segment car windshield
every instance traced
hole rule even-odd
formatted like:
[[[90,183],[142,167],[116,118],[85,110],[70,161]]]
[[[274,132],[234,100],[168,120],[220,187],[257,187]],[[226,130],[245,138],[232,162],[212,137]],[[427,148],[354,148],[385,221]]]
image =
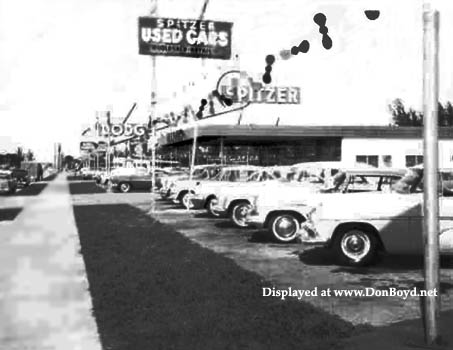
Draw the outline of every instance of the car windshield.
[[[260,170],[262,171],[257,171],[251,174],[246,181],[249,182],[257,182],[273,180],[277,178],[277,176],[275,176],[275,170],[272,174],[266,170]]]
[[[198,180],[202,180],[213,179],[217,178],[220,172],[220,169],[218,168],[204,168],[202,169],[195,169],[193,173],[193,178]]]
[[[238,182],[246,182],[248,178],[256,172],[256,170],[248,169],[228,169],[226,170],[221,172],[219,176],[215,178],[219,181]]]
[[[405,175],[392,186],[392,188],[395,192],[404,194],[407,193],[411,193],[422,192],[423,187],[422,183],[423,175],[423,169],[419,168],[412,168],[407,171]]]
[[[399,180],[393,187],[396,192],[404,194],[413,193],[422,193],[424,189],[423,186],[423,177],[424,173],[422,168],[415,167],[408,170],[404,177]],[[445,196],[453,196],[453,170],[439,170],[438,183],[439,194]]]
[[[388,192],[392,191],[392,185],[399,179],[392,175],[353,175],[348,178],[347,183],[346,192],[356,192],[379,191]]]
[[[320,191],[325,192],[341,192],[345,193],[378,191],[387,192],[391,192],[396,182],[398,182],[400,178],[399,176],[391,174],[351,174],[343,171],[339,171],[330,179],[326,182],[326,186]]]
[[[280,181],[285,182],[300,182],[316,184],[322,184],[325,182],[326,172],[324,169],[296,169],[283,174],[279,179]]]

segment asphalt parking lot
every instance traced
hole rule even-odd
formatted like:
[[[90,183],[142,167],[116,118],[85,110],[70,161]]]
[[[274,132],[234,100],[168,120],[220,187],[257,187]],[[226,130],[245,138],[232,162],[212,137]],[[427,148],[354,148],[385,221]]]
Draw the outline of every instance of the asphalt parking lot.
[[[79,187],[73,185],[72,196],[74,205],[118,204],[123,203],[134,206],[162,223],[171,225],[175,230],[198,244],[232,260],[241,267],[258,274],[270,282],[278,289],[286,288],[312,290],[317,287],[319,291],[329,288],[339,290],[353,290],[369,288],[384,290],[391,288],[402,289],[423,288],[423,280],[422,276],[423,264],[421,257],[407,257],[389,256],[383,257],[377,265],[365,268],[356,268],[339,266],[329,251],[320,248],[304,247],[297,243],[289,244],[277,244],[266,240],[258,230],[250,229],[241,230],[234,227],[226,220],[210,218],[202,210],[188,211],[174,204],[164,201],[148,192],[136,192],[124,194],[106,191],[92,182],[83,186],[81,181]],[[419,297],[409,297],[405,300],[399,297],[383,297],[371,296],[363,297],[347,296],[333,297],[304,297],[304,300],[354,324],[386,325],[400,321],[421,317],[420,309],[421,301]],[[452,309],[453,283],[453,263],[451,259],[443,259],[441,267],[441,290],[442,310]]]

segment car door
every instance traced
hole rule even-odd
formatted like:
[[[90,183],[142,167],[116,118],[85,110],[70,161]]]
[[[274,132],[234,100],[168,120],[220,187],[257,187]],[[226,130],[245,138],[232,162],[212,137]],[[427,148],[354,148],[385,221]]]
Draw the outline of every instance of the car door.
[[[420,192],[410,194],[402,195],[401,194],[402,198],[407,197],[407,203],[409,204],[407,208],[406,213],[409,219],[409,228],[410,234],[405,239],[406,243],[401,251],[404,253],[419,254],[423,253],[424,242],[423,235],[423,222],[424,218],[423,207],[423,194],[424,193]]]
[[[440,251],[444,253],[453,253],[453,197],[449,196],[447,197],[441,197],[439,203],[439,212],[440,246]]]
[[[150,174],[146,168],[139,168],[134,175],[134,183],[136,188],[139,189],[146,189],[150,187],[151,187],[152,174]]]

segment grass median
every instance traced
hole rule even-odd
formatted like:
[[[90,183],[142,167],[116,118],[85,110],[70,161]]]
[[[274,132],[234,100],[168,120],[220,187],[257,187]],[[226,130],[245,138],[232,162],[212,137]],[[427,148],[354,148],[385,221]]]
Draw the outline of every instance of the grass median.
[[[159,223],[138,209],[124,204],[112,205],[74,206],[74,212],[80,236],[82,252],[85,261],[96,320],[104,348],[117,350],[135,349],[335,349],[340,340],[355,333],[352,325],[305,302],[262,297],[262,288],[270,285],[259,276],[242,269],[231,260],[199,246],[176,232],[169,226]]]
[[[100,186],[99,186],[93,181],[87,181],[85,182],[76,182],[70,183],[70,192],[72,195],[83,194],[88,194],[105,193],[106,191],[105,189]]]

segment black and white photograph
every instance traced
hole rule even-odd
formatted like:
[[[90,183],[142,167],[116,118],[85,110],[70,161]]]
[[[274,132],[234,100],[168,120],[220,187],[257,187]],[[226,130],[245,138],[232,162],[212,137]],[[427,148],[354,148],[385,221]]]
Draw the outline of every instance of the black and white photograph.
[[[453,61],[453,1],[435,0],[0,0],[0,350],[368,350],[453,349]]]

